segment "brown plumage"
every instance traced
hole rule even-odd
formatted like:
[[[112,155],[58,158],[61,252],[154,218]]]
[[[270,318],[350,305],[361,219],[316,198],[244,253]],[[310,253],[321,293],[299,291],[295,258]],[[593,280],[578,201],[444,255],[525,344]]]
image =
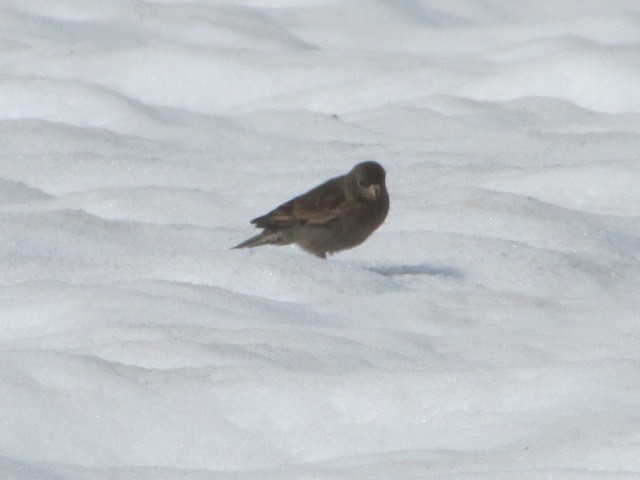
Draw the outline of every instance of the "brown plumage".
[[[250,221],[258,228],[264,229],[261,233],[232,248],[246,248],[269,244],[274,245],[296,244],[308,252],[322,258],[329,254],[354,247],[362,243],[385,221],[389,208],[389,197],[385,183],[385,170],[378,162],[368,161],[357,165],[346,175],[333,178],[307,192],[281,205],[267,214]]]

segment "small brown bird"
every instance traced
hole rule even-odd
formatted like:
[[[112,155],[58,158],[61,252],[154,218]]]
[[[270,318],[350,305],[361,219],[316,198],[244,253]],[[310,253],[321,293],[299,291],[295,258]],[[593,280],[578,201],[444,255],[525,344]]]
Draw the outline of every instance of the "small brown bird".
[[[329,254],[354,247],[362,243],[385,221],[389,208],[389,197],[385,183],[385,171],[381,165],[373,161],[368,161],[356,165],[348,174],[333,178],[307,192],[281,205],[267,214],[250,221],[258,228],[264,229],[261,233],[232,248],[245,248],[263,245],[281,245],[296,244],[308,252],[322,258]]]

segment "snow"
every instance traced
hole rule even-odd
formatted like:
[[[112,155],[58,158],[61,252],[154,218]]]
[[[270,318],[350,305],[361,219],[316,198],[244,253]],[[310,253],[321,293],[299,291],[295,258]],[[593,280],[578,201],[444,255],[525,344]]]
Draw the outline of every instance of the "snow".
[[[441,1],[294,0],[148,1],[2,0],[0,10],[0,479],[200,479],[635,479],[640,477],[640,93],[640,5],[634,0]],[[248,220],[368,158],[386,167],[392,208],[386,223],[362,246],[321,261],[294,247],[230,248],[255,233]]]

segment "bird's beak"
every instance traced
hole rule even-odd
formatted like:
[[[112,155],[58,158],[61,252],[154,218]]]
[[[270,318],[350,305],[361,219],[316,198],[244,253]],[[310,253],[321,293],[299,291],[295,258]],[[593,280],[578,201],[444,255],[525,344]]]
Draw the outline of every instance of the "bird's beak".
[[[380,193],[380,186],[376,184],[373,184],[368,187],[362,189],[362,194],[364,198],[370,201],[372,201],[376,200]]]

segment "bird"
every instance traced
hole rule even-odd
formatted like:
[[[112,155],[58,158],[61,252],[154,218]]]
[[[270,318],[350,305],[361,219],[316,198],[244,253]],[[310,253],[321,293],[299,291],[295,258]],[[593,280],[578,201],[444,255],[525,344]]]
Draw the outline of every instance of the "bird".
[[[332,178],[312,189],[282,204],[265,215],[253,219],[250,223],[264,231],[233,247],[234,249],[255,247],[263,245],[285,245],[296,244],[307,252],[324,259],[330,254],[357,246],[364,242],[385,220],[389,211],[390,201],[385,182],[386,172],[380,164],[374,161],[366,161],[356,165],[346,174]]]

